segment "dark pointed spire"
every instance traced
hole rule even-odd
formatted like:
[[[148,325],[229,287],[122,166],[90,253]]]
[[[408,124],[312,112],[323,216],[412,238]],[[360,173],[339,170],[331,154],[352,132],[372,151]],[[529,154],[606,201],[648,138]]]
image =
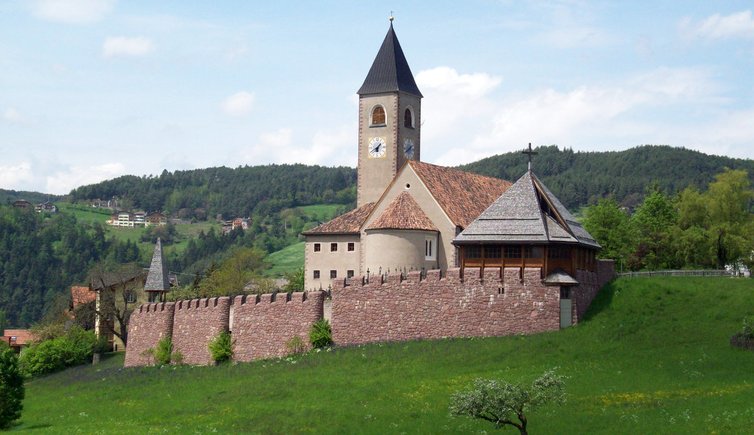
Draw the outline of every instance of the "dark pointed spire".
[[[364,82],[357,93],[361,95],[375,94],[379,93],[401,91],[418,96],[423,97],[417,86],[409,66],[393,28],[391,15],[390,27]]]
[[[168,271],[161,244],[161,239],[158,238],[155,246],[153,255],[146,282],[144,286],[144,291],[161,292],[167,292],[170,288]]]

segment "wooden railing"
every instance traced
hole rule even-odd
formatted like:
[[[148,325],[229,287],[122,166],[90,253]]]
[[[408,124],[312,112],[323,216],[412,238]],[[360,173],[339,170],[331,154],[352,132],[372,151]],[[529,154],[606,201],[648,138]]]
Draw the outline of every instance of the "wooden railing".
[[[617,276],[622,277],[634,278],[641,277],[666,276],[697,276],[710,277],[731,276],[735,275],[731,272],[726,270],[660,270],[658,271],[648,271],[630,272],[618,273]]]

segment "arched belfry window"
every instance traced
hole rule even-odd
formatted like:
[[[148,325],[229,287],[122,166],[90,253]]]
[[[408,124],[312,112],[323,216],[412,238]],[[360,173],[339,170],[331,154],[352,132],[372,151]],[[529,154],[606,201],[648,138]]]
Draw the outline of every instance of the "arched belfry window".
[[[370,125],[374,126],[385,125],[386,123],[386,116],[384,106],[378,105],[372,109]]]
[[[404,126],[408,128],[414,128],[414,117],[413,110],[409,107],[405,110],[404,115]]]

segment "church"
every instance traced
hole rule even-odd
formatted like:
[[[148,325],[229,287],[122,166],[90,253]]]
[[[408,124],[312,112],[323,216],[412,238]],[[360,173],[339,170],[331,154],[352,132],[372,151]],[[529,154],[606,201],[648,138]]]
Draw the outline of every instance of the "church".
[[[391,20],[387,34],[359,91],[357,208],[305,232],[305,291],[332,289],[336,283],[358,276],[366,277],[415,271],[437,270],[470,267],[537,267],[542,270],[543,279],[553,285],[578,285],[573,277],[577,269],[593,270],[598,244],[530,170],[515,183],[421,162],[421,95],[396,34]]]

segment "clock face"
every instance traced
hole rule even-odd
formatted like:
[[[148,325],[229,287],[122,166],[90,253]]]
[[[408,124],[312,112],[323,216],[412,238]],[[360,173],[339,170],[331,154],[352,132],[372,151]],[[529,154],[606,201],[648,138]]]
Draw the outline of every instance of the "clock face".
[[[380,137],[374,137],[369,140],[368,148],[369,158],[380,158],[385,157],[386,153],[386,143],[384,138]]]
[[[407,159],[413,159],[415,154],[415,147],[414,143],[411,139],[407,139],[404,141],[403,148],[404,154]]]

